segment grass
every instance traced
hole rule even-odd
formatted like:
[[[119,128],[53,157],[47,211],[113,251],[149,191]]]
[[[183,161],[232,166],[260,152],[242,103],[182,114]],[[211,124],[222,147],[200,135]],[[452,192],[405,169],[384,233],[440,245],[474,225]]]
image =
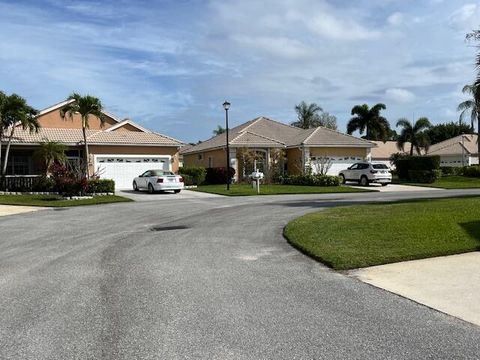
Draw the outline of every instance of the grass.
[[[92,205],[122,202],[128,202],[133,200],[124,197],[112,195],[106,196],[98,196],[91,199],[71,200],[66,200],[57,195],[0,195],[0,204],[7,205],[35,206],[50,207],[66,207],[75,206]]]
[[[460,176],[446,176],[437,180],[431,184],[423,184],[403,182],[397,180],[396,183],[408,185],[420,186],[429,187],[433,187],[447,189],[461,189],[476,188],[480,188],[480,178],[476,178]]]
[[[480,250],[480,198],[457,198],[396,203],[352,206],[335,208],[303,216],[289,223],[284,230],[285,237],[294,246],[334,269],[343,270],[402,261],[454,254]]]
[[[346,186],[333,186],[329,187],[313,186],[283,185],[278,185],[275,184],[271,185],[260,185],[260,195],[298,194],[336,193],[364,192],[373,191],[371,190],[354,188]],[[226,190],[226,185],[204,185],[190,190],[216,194],[231,196],[248,196],[257,195],[256,190],[252,188],[252,186],[248,184],[232,184],[229,191]]]

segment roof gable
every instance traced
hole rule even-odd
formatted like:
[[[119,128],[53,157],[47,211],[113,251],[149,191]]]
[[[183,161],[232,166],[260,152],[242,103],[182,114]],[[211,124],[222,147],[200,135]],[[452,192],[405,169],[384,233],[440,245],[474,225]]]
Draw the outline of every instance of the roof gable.
[[[133,131],[137,131],[149,133],[152,132],[129,119],[124,119],[124,120],[104,130],[108,132],[122,130]]]

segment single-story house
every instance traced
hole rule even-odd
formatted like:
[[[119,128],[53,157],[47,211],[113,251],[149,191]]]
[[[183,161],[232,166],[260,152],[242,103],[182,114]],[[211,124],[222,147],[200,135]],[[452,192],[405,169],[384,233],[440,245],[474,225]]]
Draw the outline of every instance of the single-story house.
[[[372,148],[371,153],[371,161],[382,163],[391,168],[394,166],[390,161],[391,156],[398,153],[402,154],[409,155],[410,151],[411,143],[406,141],[403,151],[398,146],[396,141],[385,141],[387,142],[379,141],[371,141],[377,145],[376,147]],[[414,147],[414,155],[419,155],[415,149]]]
[[[475,134],[467,134],[465,135],[460,135],[433,145],[431,145],[428,151],[428,155],[440,155],[441,166],[450,167],[458,167],[472,165],[479,165],[478,154],[478,136]]]
[[[244,154],[248,152],[256,154],[257,164],[257,169],[266,172],[281,156],[282,171],[291,174],[299,174],[304,173],[311,169],[313,173],[320,172],[320,168],[328,164],[328,174],[338,175],[339,171],[358,161],[369,160],[371,155],[371,151],[376,145],[372,142],[323,127],[308,129],[301,129],[264,117],[259,117],[229,130],[230,165],[236,170],[236,180],[248,176],[252,169],[245,166],[244,160]],[[220,167],[226,167],[226,134],[224,133],[181,151],[185,166]]]
[[[160,168],[173,171],[178,171],[179,163],[179,150],[183,143],[170,137],[147,129],[129,119],[121,120],[108,112],[104,112],[105,124],[102,128],[100,119],[94,116],[89,116],[89,128],[87,132],[87,141],[89,145],[89,168],[90,174],[97,173],[101,178],[114,179],[117,188],[130,188],[134,177],[151,168]],[[23,130],[20,126],[15,129],[7,170],[7,175],[33,175],[40,174],[42,170],[41,166],[34,158],[34,152],[42,141],[57,141],[69,147],[66,152],[67,160],[72,163],[79,163],[83,159],[84,143],[81,125],[81,119],[79,114],[75,114],[71,120],[68,116],[62,119],[60,112],[62,108],[73,100],[67,100],[40,111],[38,118],[41,127],[38,133],[33,133]],[[2,138],[2,144],[6,146],[7,138]]]

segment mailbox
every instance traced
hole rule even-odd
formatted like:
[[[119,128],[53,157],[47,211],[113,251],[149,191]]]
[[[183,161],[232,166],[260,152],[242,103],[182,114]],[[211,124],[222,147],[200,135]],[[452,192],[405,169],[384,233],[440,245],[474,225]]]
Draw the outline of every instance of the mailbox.
[[[264,178],[264,174],[263,172],[255,171],[250,175],[250,178],[253,180],[263,180]]]

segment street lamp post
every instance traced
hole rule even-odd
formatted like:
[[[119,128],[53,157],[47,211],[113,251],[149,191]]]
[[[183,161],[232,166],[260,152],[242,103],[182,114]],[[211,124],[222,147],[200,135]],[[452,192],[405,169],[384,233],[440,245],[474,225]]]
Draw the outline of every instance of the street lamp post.
[[[228,111],[230,107],[231,104],[227,101],[226,100],[223,104],[224,110],[225,108],[226,129],[226,140],[227,164],[226,168],[227,182],[227,189],[229,192],[230,188],[230,162],[229,141],[229,136],[228,115]]]

